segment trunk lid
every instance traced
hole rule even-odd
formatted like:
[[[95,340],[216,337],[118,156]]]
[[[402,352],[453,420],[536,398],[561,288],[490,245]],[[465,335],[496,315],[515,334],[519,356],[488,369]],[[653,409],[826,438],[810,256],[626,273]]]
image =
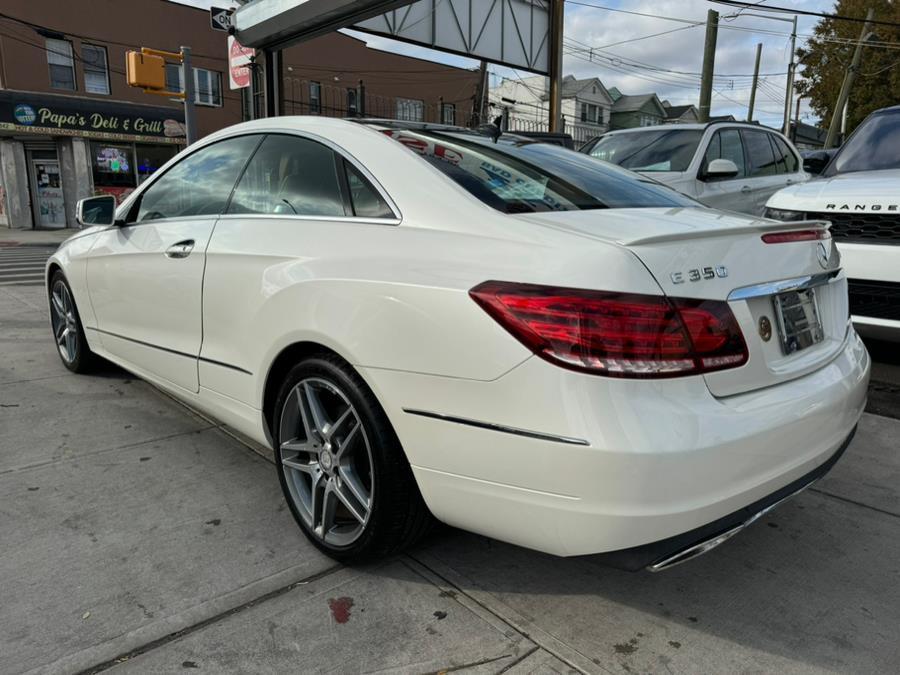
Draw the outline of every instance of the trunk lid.
[[[714,396],[723,397],[767,387],[804,375],[824,366],[839,352],[846,336],[849,318],[846,281],[840,270],[839,255],[832,239],[765,244],[763,234],[800,230],[827,229],[827,223],[816,221],[784,223],[702,208],[645,208],[544,213],[524,216],[527,220],[619,245],[631,251],[654,277],[667,296],[727,301],[739,324],[748,349],[749,361],[740,367],[705,374],[706,383]],[[814,322],[816,310],[821,328],[821,340],[793,352],[782,344],[782,337],[793,327],[800,330]],[[798,286],[813,286],[813,293],[795,291]],[[766,322],[770,327],[769,339],[764,339]],[[775,306],[779,296],[781,308]]]

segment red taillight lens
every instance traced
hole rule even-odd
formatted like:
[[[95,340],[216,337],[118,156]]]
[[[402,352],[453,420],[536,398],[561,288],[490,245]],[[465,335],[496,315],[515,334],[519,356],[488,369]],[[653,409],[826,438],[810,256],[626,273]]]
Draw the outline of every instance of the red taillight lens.
[[[830,231],[826,229],[814,229],[810,230],[800,230],[781,232],[775,232],[762,235],[762,241],[767,244],[786,243],[805,241],[812,241],[830,239],[831,237]]]
[[[726,302],[688,299],[669,299],[663,296],[614,293],[494,281],[488,281],[472,289],[469,294],[482,308],[530,350],[548,360],[564,367],[586,372],[622,377],[666,377],[699,373],[742,365],[747,359],[746,345],[733,314]]]

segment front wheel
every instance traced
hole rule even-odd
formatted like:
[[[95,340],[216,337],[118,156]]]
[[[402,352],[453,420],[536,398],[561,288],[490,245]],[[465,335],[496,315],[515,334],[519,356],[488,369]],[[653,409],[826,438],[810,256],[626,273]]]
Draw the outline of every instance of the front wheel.
[[[338,560],[353,561],[384,556],[409,546],[427,530],[430,518],[399,442],[385,414],[370,390],[350,366],[332,354],[304,359],[289,372],[283,383],[276,403],[274,431],[276,465],[284,495],[296,520],[308,538],[322,551]]]

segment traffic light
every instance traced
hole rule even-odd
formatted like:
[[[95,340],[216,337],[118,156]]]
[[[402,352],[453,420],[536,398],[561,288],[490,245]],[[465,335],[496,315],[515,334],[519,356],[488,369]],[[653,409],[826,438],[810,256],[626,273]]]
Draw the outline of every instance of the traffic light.
[[[166,87],[166,61],[162,56],[134,51],[127,51],[126,56],[126,70],[127,82],[129,86],[138,87],[148,90],[165,91]]]

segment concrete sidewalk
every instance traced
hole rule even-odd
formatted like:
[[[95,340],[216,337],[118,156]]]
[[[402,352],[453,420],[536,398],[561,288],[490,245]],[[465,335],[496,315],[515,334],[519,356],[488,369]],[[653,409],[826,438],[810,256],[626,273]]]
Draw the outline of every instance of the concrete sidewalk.
[[[15,229],[0,227],[0,247],[27,246],[57,246],[74,234],[81,230],[76,228],[69,228],[49,230],[31,229]]]
[[[4,287],[0,289],[0,607],[0,672],[185,672],[438,672],[452,670],[477,673],[634,672],[894,672],[900,659],[900,421],[867,414],[851,447],[829,476],[714,552],[661,574],[626,573],[601,566],[593,558],[559,559],[446,528],[411,553],[367,567],[346,568],[320,555],[300,534],[285,507],[272,465],[217,424],[197,416],[143,382],[115,368],[89,377],[72,375],[61,366],[49,333],[42,287]]]

